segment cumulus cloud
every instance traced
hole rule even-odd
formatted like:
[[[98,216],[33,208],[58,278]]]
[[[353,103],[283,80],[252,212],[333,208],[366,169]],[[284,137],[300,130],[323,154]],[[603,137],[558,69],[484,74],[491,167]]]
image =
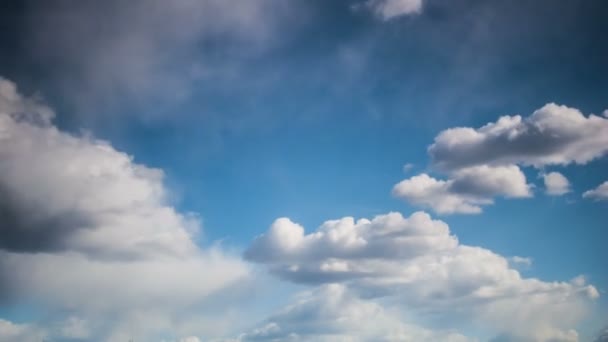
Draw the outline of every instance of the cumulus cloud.
[[[460,244],[444,222],[432,219],[427,213],[417,212],[406,218],[397,213],[377,216],[373,220],[346,218],[325,222],[316,231],[306,234],[303,227],[285,218],[276,220],[268,232],[256,238],[245,254],[247,259],[267,265],[272,272],[282,278],[298,283],[317,284],[340,283],[367,298],[392,296],[415,314],[421,315],[430,312],[447,319],[466,316],[473,322],[489,326],[498,334],[504,333],[546,341],[573,328],[584,314],[590,301],[600,295],[595,288],[582,282],[546,282],[532,278],[523,278],[516,269],[510,267],[509,259],[483,248]]]
[[[519,115],[502,117],[497,121],[476,129],[468,127],[451,128],[440,133],[428,150],[434,165],[442,170],[451,170],[478,165],[502,165],[517,164],[538,167],[549,165],[585,164],[592,160],[605,155],[608,150],[608,119],[594,115],[585,116],[577,109],[553,103],[549,103],[525,118]]]
[[[114,317],[135,311],[147,311],[170,315],[202,302],[209,295],[224,289],[247,275],[247,268],[238,258],[229,256],[218,248],[201,249],[192,240],[201,226],[195,215],[180,213],[170,205],[161,170],[149,168],[134,162],[132,157],[116,150],[107,142],[62,132],[52,125],[53,112],[39,101],[21,96],[12,82],[0,78],[0,277],[3,281],[0,287],[0,301],[21,301],[37,303],[48,308],[97,317]],[[67,331],[82,333],[82,326],[73,323]]]
[[[398,17],[406,15],[416,14],[422,12],[423,0],[369,0],[364,4],[380,18],[386,21]]]
[[[584,198],[592,199],[597,201],[604,200],[608,200],[608,181],[604,182],[594,189],[589,190],[584,192],[583,195]]]
[[[397,311],[387,310],[376,302],[361,299],[349,291],[346,286],[339,284],[327,284],[313,290],[300,294],[295,302],[266,319],[261,326],[238,337],[237,341],[368,341],[435,341],[465,342],[470,340],[463,335],[453,332],[432,331],[416,325],[403,323]]]
[[[531,186],[526,183],[526,178],[522,171],[515,165],[492,167],[483,165],[459,170],[453,173],[451,179],[445,180],[438,180],[426,174],[421,174],[402,181],[393,187],[393,195],[403,199],[415,205],[431,208],[436,212],[442,214],[451,214],[455,213],[472,214],[480,213],[482,210],[481,206],[492,204],[494,196],[502,196],[508,198],[523,198],[531,196]]]
[[[570,184],[568,180],[565,176],[560,173],[556,172],[549,172],[551,173],[544,174],[543,178],[547,194],[554,196],[560,196],[570,192]]]

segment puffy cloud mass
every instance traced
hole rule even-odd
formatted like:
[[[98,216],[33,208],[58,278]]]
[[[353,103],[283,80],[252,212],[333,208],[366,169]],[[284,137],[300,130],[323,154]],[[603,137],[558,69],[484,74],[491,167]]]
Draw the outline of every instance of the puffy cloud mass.
[[[460,244],[444,222],[432,219],[427,213],[417,212],[406,218],[396,212],[378,216],[371,220],[347,218],[325,222],[316,231],[306,234],[303,227],[285,218],[276,220],[267,233],[257,237],[245,254],[247,259],[267,265],[272,272],[283,278],[297,283],[318,284],[340,283],[366,298],[392,297],[418,317],[424,317],[430,313],[444,322],[453,319],[467,317],[470,322],[488,327],[497,334],[504,334],[541,341],[568,340],[559,336],[572,336],[569,332],[583,316],[591,300],[599,296],[598,291],[581,278],[571,282],[546,282],[532,278],[523,278],[518,271],[509,265],[509,259],[483,248]]]
[[[429,153],[435,166],[445,170],[452,170],[481,164],[496,165],[521,164],[537,167],[556,164],[563,165],[572,163],[583,164],[608,153],[608,119],[594,115],[584,116],[578,109],[550,103],[535,111],[530,117],[523,118],[519,115],[502,117],[497,121],[477,129],[468,127],[452,128],[441,132],[429,148]]]
[[[369,0],[364,4],[369,8],[379,17],[383,20],[389,20],[400,16],[419,13],[421,12],[423,4],[423,0]]]
[[[596,188],[594,189],[589,190],[583,193],[583,197],[586,198],[597,200],[608,200],[608,181],[605,181]]]
[[[523,198],[531,196],[530,186],[526,182],[526,178],[522,171],[515,165],[492,167],[484,165],[459,170],[453,174],[452,179],[446,180],[438,180],[426,174],[421,174],[402,181],[394,186],[393,193],[396,197],[402,198],[415,205],[432,208],[436,212],[442,214],[462,213],[469,214],[480,213],[482,205],[493,204],[493,197],[500,196],[511,198]]]
[[[570,192],[570,184],[568,180],[565,176],[560,173],[556,172],[552,172],[543,175],[543,178],[547,194],[555,196],[559,196]]]
[[[35,99],[21,96],[12,82],[0,78],[0,279],[0,301],[22,301],[41,304],[46,307],[98,318],[126,315],[136,312],[156,311],[167,316],[200,303],[209,295],[227,287],[247,274],[247,267],[238,259],[227,255],[217,248],[202,250],[192,241],[200,226],[196,215],[180,213],[169,204],[162,171],[134,163],[132,157],[116,150],[107,142],[63,132],[52,125],[53,111]],[[103,327],[108,337],[114,333],[113,327]],[[141,336],[134,332],[131,337]],[[21,331],[13,326],[12,331]]]

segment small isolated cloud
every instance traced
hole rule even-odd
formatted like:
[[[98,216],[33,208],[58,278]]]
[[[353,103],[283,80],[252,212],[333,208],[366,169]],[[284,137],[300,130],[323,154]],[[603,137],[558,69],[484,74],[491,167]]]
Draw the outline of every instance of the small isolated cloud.
[[[372,12],[380,18],[385,21],[398,17],[406,15],[417,14],[422,12],[423,0],[369,0],[365,2],[365,6],[369,8]]]
[[[407,173],[411,171],[415,166],[413,163],[405,163],[407,164],[403,165],[402,169],[404,173]]]
[[[327,284],[299,295],[296,301],[268,318],[257,328],[240,336],[237,340],[241,342],[252,341],[352,341],[370,342],[375,341],[435,341],[460,342],[473,341],[460,334],[452,332],[432,331],[416,325],[403,323],[396,311],[387,310],[376,302],[359,298],[345,286],[340,284]]]
[[[566,177],[560,173],[556,172],[551,172],[543,175],[544,184],[545,184],[546,193],[553,196],[560,196],[570,192],[570,183]]]
[[[592,114],[586,117],[577,109],[552,103],[548,103],[525,119],[518,115],[502,117],[497,121],[477,129],[468,127],[452,128],[440,133],[428,150],[434,165],[442,170],[451,170],[478,165],[504,165],[515,164],[539,167],[547,165],[585,164],[592,160],[605,155],[608,151],[608,119]]]
[[[492,167],[484,165],[460,170],[453,173],[451,179],[445,180],[438,180],[426,174],[421,174],[402,181],[394,186],[392,195],[403,199],[414,205],[430,208],[441,214],[451,214],[455,213],[470,214],[476,214],[482,211],[481,206],[492,204],[494,196],[502,196],[508,198],[523,198],[532,196],[530,185],[526,183],[526,178],[522,171],[515,165]]]
[[[592,301],[599,296],[598,291],[584,280],[575,282],[547,282],[532,278],[525,278],[510,264],[514,261],[526,264],[525,258],[509,259],[484,248],[460,244],[445,222],[433,219],[425,212],[417,212],[406,218],[398,213],[391,213],[373,218],[356,220],[351,217],[327,221],[314,231],[307,233],[303,227],[286,218],[276,220],[267,232],[255,239],[244,255],[247,259],[267,266],[273,274],[292,282],[321,285],[339,283],[366,299],[389,298],[391,303],[398,303],[415,317],[422,317],[429,312],[436,313],[434,317],[448,321],[463,317],[499,334],[508,333],[518,338],[545,341],[567,333],[577,324],[587,311]],[[270,320],[280,327],[279,320]]]
[[[532,265],[532,259],[527,257],[514,256],[509,259],[513,264],[522,266],[529,267]]]
[[[173,324],[171,318],[189,307],[199,305],[211,294],[216,294],[248,275],[248,267],[238,258],[227,255],[218,248],[202,249],[194,243],[193,238],[201,227],[197,216],[177,211],[169,202],[161,171],[134,162],[132,157],[115,149],[107,142],[62,132],[52,124],[53,111],[35,99],[20,95],[14,83],[0,78],[0,280],[0,301],[35,302],[51,311],[55,310],[93,321],[113,322],[132,315],[140,321],[152,314],[163,318],[165,326]],[[155,333],[154,329],[141,324],[124,327],[106,326],[102,334],[121,336],[128,330],[132,338],[148,336]],[[87,335],[93,340],[101,339],[98,331],[91,333],[83,320],[74,320],[66,323],[61,335],[80,336]],[[6,327],[0,330],[18,336],[9,340],[25,340],[20,336],[30,329],[2,322]]]
[[[608,200],[608,181],[604,182],[594,189],[589,190],[583,193],[583,198],[593,199],[594,200],[599,201],[604,200]]]

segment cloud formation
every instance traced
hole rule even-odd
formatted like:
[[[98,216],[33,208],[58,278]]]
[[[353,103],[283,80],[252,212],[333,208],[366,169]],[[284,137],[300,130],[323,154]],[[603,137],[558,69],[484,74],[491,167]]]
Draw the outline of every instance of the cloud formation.
[[[589,190],[584,192],[583,195],[584,198],[592,199],[598,201],[604,200],[608,200],[608,181],[604,182],[594,189]]]
[[[152,312],[167,317],[201,303],[210,294],[222,291],[247,275],[247,267],[238,258],[227,255],[218,248],[202,249],[195,244],[193,238],[201,227],[196,215],[180,213],[169,204],[162,171],[134,163],[132,157],[116,150],[109,143],[88,137],[72,135],[61,131],[52,125],[53,112],[40,101],[20,95],[12,82],[0,78],[0,277],[3,281],[0,287],[0,301],[21,301],[37,303],[51,309],[76,313],[85,317],[124,317],[136,312]],[[154,332],[151,328],[133,332],[132,337]],[[111,326],[104,329],[105,338],[116,332]]]
[[[599,296],[598,290],[580,280],[570,282],[546,282],[532,278],[523,278],[516,269],[510,268],[509,259],[483,248],[460,244],[444,222],[432,219],[427,213],[417,212],[406,218],[396,212],[378,216],[371,220],[364,219],[356,220],[350,217],[325,222],[316,231],[306,234],[302,227],[286,218],[278,219],[266,233],[256,238],[245,254],[247,259],[267,265],[271,272],[284,279],[298,283],[317,284],[341,283],[365,298],[395,297],[394,302],[398,302],[420,317],[431,312],[448,320],[466,316],[473,322],[491,327],[496,334],[504,333],[544,341],[553,340],[568,341],[559,337],[571,330],[584,314],[590,301]]]
[[[560,173],[556,172],[551,172],[543,175],[543,179],[547,194],[554,196],[560,196],[565,194],[571,191],[570,188],[570,183],[566,177]]]
[[[392,191],[393,195],[415,205],[430,208],[441,214],[451,214],[455,213],[476,214],[482,211],[481,206],[492,204],[494,196],[502,196],[508,198],[524,198],[532,196],[531,185],[526,183],[526,178],[522,171],[515,165],[492,167],[484,165],[459,170],[452,174],[452,178],[447,180],[438,180],[424,173],[402,181],[394,186]]]
[[[519,167],[528,166],[539,168],[549,165],[585,164],[608,153],[608,119],[594,115],[585,116],[577,109],[550,103],[542,107],[525,119],[519,115],[502,117],[495,122],[489,123],[480,128],[462,127],[447,129],[438,134],[433,144],[429,146],[428,151],[434,169],[448,175],[448,179],[444,180],[436,179],[424,173],[402,181],[394,186],[392,194],[414,205],[430,208],[441,214],[474,214],[482,212],[482,206],[492,204],[495,197],[518,198],[532,197],[532,185],[528,184],[525,176]],[[547,194],[554,196],[562,195],[570,191],[570,184],[566,177],[555,171],[543,176]]]

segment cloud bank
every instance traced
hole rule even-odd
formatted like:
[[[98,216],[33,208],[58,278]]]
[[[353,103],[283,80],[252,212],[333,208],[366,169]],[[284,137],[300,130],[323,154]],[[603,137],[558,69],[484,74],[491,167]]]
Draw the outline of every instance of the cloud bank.
[[[201,303],[211,294],[215,294],[247,276],[248,268],[238,258],[229,256],[218,248],[202,249],[192,241],[201,227],[196,215],[180,213],[169,204],[167,191],[162,181],[163,171],[135,163],[132,157],[113,148],[109,143],[84,136],[76,136],[58,130],[52,123],[53,111],[35,99],[21,96],[12,82],[0,78],[0,277],[3,281],[0,290],[0,302],[31,302],[59,311],[72,312],[82,317],[113,322],[113,317],[144,316],[150,312],[170,322],[171,316]],[[157,333],[151,328],[116,327],[111,324],[102,328],[103,334],[91,338],[113,340],[113,334],[126,334],[135,338]],[[20,335],[20,327],[14,325],[8,330]]]

